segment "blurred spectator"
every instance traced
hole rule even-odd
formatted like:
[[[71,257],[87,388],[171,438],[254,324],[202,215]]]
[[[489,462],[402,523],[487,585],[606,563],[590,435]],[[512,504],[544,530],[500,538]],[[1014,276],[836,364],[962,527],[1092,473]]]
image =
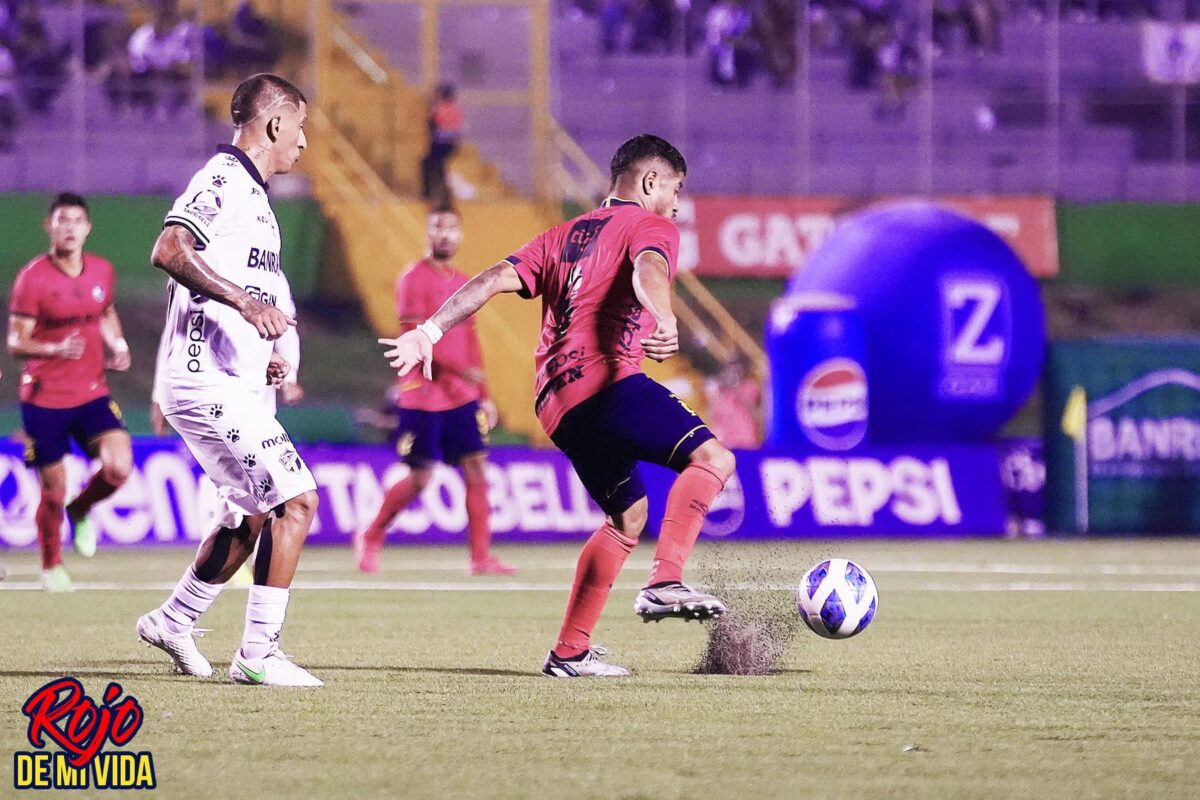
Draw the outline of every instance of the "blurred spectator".
[[[194,27],[178,11],[175,0],[158,0],[158,7],[153,19],[134,31],[128,43],[128,53],[131,75],[131,104],[148,113],[152,111],[160,118],[178,112],[188,100],[194,50]]]
[[[762,393],[760,383],[751,376],[744,361],[735,358],[725,363],[717,375],[705,381],[704,388],[708,409],[707,417],[712,431],[722,443],[731,448],[757,448],[761,443],[761,405]]]
[[[603,0],[600,7],[600,23],[603,51],[607,54],[617,53],[621,48],[624,30],[630,14],[629,0]]]
[[[672,0],[637,0],[633,17],[633,33],[630,45],[630,51],[636,53],[669,52],[671,48],[673,29],[674,6]]]
[[[84,67],[92,81],[103,86],[112,112],[120,114],[132,108],[131,68],[127,45],[131,35],[128,23],[122,18],[109,17],[90,21],[85,28],[84,45]]]
[[[456,98],[456,88],[450,84],[442,84],[437,91],[437,98],[431,106],[427,119],[430,141],[429,151],[421,163],[422,197],[433,205],[446,204],[453,199],[447,183],[446,162],[457,148],[464,121],[464,114]]]
[[[777,88],[784,89],[792,86],[797,66],[796,31],[798,9],[794,0],[760,0],[754,16],[754,29],[760,43],[765,67]]]
[[[709,71],[712,82],[718,85],[736,85],[740,88],[746,87],[752,78],[755,61],[754,43],[750,35],[752,20],[749,12],[745,5],[737,0],[721,0],[709,10],[706,19],[706,41],[709,53]]]
[[[268,70],[274,66],[281,54],[278,33],[269,20],[257,12],[251,0],[241,0],[228,24],[207,27],[204,32],[206,53],[206,70],[211,76],[220,75],[230,70],[238,75]]]
[[[55,45],[52,41],[35,0],[23,0],[16,7],[9,25],[9,48],[15,62],[18,81],[26,106],[32,111],[39,114],[46,113],[65,82],[67,66],[70,50],[68,45]]]
[[[897,22],[886,28],[886,36],[875,49],[879,71],[882,99],[875,115],[880,119],[898,119],[903,117],[908,96],[918,84],[920,71],[919,52],[914,43],[916,25]]]
[[[12,150],[14,146],[14,136],[18,121],[16,102],[16,65],[12,54],[5,43],[3,35],[0,35],[0,152],[7,152]]]

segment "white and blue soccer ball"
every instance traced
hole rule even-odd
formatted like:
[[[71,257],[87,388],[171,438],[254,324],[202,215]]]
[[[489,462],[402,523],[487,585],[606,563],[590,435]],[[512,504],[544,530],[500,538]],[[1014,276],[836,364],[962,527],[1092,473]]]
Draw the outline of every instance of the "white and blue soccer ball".
[[[843,639],[856,635],[868,627],[877,611],[878,601],[876,585],[867,570],[847,559],[833,558],[818,563],[804,575],[797,590],[797,607],[800,617],[811,630],[824,638]]]

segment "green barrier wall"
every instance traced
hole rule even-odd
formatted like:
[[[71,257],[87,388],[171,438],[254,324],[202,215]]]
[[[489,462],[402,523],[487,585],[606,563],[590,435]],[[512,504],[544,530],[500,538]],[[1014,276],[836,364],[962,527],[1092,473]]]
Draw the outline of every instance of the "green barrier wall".
[[[1200,532],[1200,338],[1116,339],[1057,342],[1050,346],[1045,378],[1045,408],[1047,521],[1052,530],[1120,534]]]
[[[1178,284],[1200,284],[1200,223],[1200,205],[1112,203],[1077,205],[1060,202],[1057,207],[1058,234],[1060,253],[1060,278],[1063,282],[1120,286]]]
[[[164,275],[149,264],[149,254],[173,198],[162,196],[91,196],[88,200],[93,222],[93,231],[87,243],[87,249],[111,260],[117,269],[118,297],[155,297],[162,294],[165,283]],[[285,269],[297,298],[308,298],[316,290],[325,232],[324,219],[316,202],[308,199],[272,201],[282,232]],[[42,224],[52,196],[34,193],[5,193],[0,196],[0,292],[6,295],[19,269],[48,245]]]

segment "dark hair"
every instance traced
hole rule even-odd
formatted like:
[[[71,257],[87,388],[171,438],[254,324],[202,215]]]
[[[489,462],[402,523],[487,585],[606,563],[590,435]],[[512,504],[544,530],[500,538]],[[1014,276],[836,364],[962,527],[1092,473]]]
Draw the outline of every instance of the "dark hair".
[[[304,95],[295,85],[283,78],[269,73],[258,73],[247,78],[238,85],[232,96],[230,109],[232,122],[239,127],[251,121],[266,109],[279,102],[289,102],[297,106],[306,101]]]
[[[70,192],[62,192],[55,197],[50,206],[48,214],[51,215],[59,208],[64,207],[78,207],[83,209],[86,215],[90,217],[90,211],[87,203],[84,197],[76,193]]]
[[[456,87],[451,83],[442,83],[437,88],[437,95],[439,99],[446,100],[451,100],[455,98],[457,93]]]
[[[661,137],[651,134],[641,134],[628,140],[619,147],[612,159],[610,169],[610,177],[614,184],[623,175],[645,160],[656,158],[661,159],[667,163],[679,174],[687,174],[686,161],[678,149]]]
[[[461,214],[457,208],[452,203],[446,202],[442,202],[430,206],[428,210],[429,215],[451,214],[460,219],[461,219]]]

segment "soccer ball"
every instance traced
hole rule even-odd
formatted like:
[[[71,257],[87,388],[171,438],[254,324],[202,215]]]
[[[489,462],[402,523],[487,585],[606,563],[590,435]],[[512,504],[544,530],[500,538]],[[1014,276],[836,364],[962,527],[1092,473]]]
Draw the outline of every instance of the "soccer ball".
[[[835,558],[823,561],[813,567],[805,574],[797,591],[797,609],[802,619],[809,628],[822,637],[834,639],[848,638],[861,632],[870,624],[877,610],[877,591],[874,581],[864,568],[846,559]]]

